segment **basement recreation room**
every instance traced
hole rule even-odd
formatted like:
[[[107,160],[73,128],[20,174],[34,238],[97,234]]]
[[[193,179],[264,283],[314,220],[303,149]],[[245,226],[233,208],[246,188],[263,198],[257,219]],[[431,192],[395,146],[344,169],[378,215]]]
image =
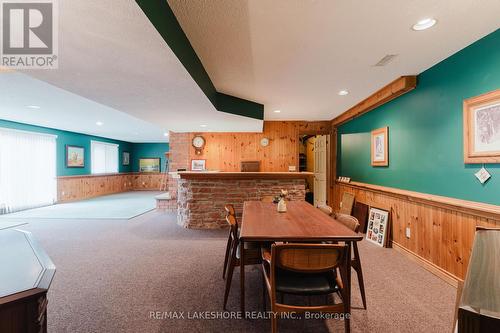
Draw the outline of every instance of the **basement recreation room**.
[[[0,333],[59,332],[267,332],[500,333],[500,2],[496,0],[470,1],[464,0],[420,1],[262,0],[0,0]]]

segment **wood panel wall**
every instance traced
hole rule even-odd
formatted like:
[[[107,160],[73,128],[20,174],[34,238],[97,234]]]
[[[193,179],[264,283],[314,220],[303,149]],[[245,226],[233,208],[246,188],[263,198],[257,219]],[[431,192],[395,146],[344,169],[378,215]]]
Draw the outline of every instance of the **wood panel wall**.
[[[93,175],[58,177],[57,183],[58,193],[58,203],[66,202],[86,199],[103,195],[136,190],[159,190],[161,180],[163,176],[161,173],[119,173],[121,174],[99,175],[100,176]]]
[[[202,135],[206,141],[206,145],[200,155],[195,155],[195,149],[190,146],[190,159],[206,159],[206,167],[211,170],[230,171],[240,171],[240,161],[261,161],[261,171],[268,172],[288,171],[288,166],[294,166],[298,169],[298,164],[299,144],[298,139],[300,134],[330,134],[331,124],[329,121],[312,122],[298,121],[265,121],[263,133],[190,133],[190,140],[196,135]],[[270,144],[266,147],[260,146],[260,140],[265,137],[270,140]]]
[[[454,285],[465,277],[473,242],[476,226],[495,227],[500,227],[500,215],[494,211],[500,210],[497,206],[488,205],[449,198],[435,196],[419,193],[357,183],[349,184],[336,183],[332,190],[334,209],[338,211],[343,192],[351,193],[355,195],[356,200],[365,204],[390,211],[392,224],[392,237],[393,247],[408,254],[425,267]],[[410,227],[410,238],[406,238],[406,227]]]

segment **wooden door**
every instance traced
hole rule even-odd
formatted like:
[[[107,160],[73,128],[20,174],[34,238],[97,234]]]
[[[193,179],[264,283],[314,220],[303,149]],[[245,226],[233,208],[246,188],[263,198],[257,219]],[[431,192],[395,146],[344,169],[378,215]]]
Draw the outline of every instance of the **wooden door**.
[[[314,149],[314,202],[315,206],[321,205],[325,205],[327,200],[327,139],[326,135],[316,136],[316,139]]]

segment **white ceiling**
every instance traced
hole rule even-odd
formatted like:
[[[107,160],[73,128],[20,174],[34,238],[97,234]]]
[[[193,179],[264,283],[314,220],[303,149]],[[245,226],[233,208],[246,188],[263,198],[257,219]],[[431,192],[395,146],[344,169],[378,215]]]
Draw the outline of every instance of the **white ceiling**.
[[[225,93],[265,104],[265,119],[292,119],[325,120],[333,118],[399,76],[418,74],[475,41],[499,28],[500,1],[496,0],[379,0],[375,1],[357,0],[215,0],[207,1],[185,0],[167,0],[218,90]],[[438,21],[437,25],[428,30],[417,32],[410,30],[413,24],[426,17],[435,17]],[[396,58],[385,67],[373,67],[386,54],[398,54]],[[346,88],[350,93],[346,96],[338,96],[337,92]],[[271,112],[277,109],[282,110],[279,114]]]
[[[188,131],[262,131],[263,121],[216,111],[203,93],[135,2],[131,0],[92,0],[74,1],[59,1],[59,69],[23,71],[27,75],[83,97],[83,104],[67,108],[69,104],[78,102],[73,98],[65,99],[60,89],[46,89],[45,99],[52,101],[50,108],[39,109],[36,117],[28,112],[22,112],[18,120],[29,123],[52,123],[53,127],[66,129],[69,124],[55,115],[64,114],[73,119],[74,131],[85,133],[99,131],[105,136],[134,142],[165,141],[163,134],[166,130],[181,132]],[[14,95],[12,100],[18,100],[20,107],[29,104],[42,104],[35,98],[27,98],[24,89],[18,91],[10,89],[9,93]],[[106,123],[102,128],[91,128],[98,119]],[[124,120],[141,118],[142,124]],[[89,106],[89,100],[95,102],[91,112]],[[208,125],[204,129],[199,125]]]
[[[168,0],[218,90],[225,93],[265,104],[265,119],[291,119],[322,120],[331,119],[399,76],[419,73],[499,27],[500,0],[471,1],[467,0],[380,0],[376,1],[306,0]],[[216,111],[212,105],[137,5],[134,0],[59,0],[59,69],[0,74],[0,118],[97,135],[134,142],[165,142],[164,131],[262,131],[262,121]],[[425,17],[434,17],[439,20],[436,26],[426,31],[413,32],[410,25]],[[372,67],[385,54],[399,54],[387,67]],[[342,97],[336,94],[341,89],[349,90],[350,94]],[[32,104],[42,106],[37,110],[25,108]],[[95,126],[96,121],[104,121],[104,127]],[[281,113],[272,113],[279,108]]]
[[[0,74],[0,119],[4,119],[23,123],[105,137],[132,142],[167,142],[168,138],[164,137],[165,130],[159,126],[87,99],[21,73],[8,72]],[[101,127],[96,125],[98,121],[103,123]],[[36,105],[39,109],[29,108]]]

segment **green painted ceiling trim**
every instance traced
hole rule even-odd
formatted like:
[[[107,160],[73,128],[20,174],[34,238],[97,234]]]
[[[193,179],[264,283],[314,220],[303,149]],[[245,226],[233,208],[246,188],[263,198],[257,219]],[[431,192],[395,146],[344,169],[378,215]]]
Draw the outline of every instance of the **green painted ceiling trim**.
[[[135,0],[153,25],[186,69],[191,76],[217,110],[224,112],[238,115],[263,120],[264,116],[264,106],[261,104],[232,96],[217,92],[217,91],[204,67],[168,4],[166,0]]]
[[[217,108],[220,111],[229,113],[253,118],[263,120],[264,114],[264,105],[260,104],[236,97],[218,92],[216,100]]]

